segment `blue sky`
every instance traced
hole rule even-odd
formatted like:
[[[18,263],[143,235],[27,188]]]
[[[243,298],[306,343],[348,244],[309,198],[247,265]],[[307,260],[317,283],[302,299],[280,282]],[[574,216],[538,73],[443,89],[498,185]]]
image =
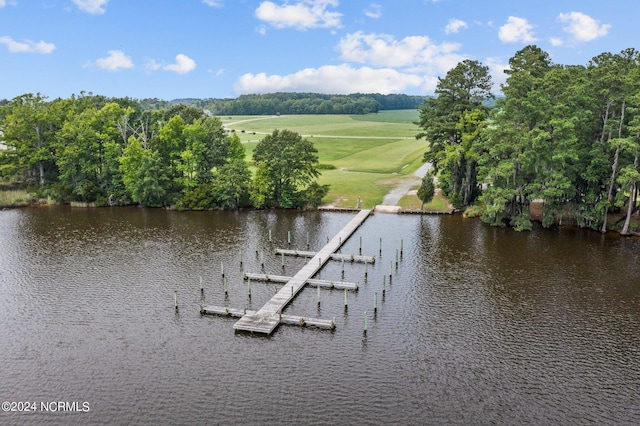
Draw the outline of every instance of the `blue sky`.
[[[475,59],[490,67],[495,83],[502,83],[509,58],[525,45],[534,43],[550,54],[554,63],[586,65],[591,58],[603,52],[616,53],[640,41],[640,0],[611,0],[286,0],[0,0],[0,99],[38,92],[51,98],[65,98],[83,91],[101,95],[159,99],[236,97],[241,94],[286,91],[330,93],[402,93],[418,95],[432,94],[438,78],[463,59]]]

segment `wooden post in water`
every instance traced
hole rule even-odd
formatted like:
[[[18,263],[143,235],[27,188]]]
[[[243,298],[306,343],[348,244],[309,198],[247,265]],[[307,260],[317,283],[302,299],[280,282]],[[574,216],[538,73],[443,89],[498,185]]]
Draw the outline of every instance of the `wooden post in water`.
[[[309,233],[307,230],[306,235],[306,243],[308,249],[310,245],[309,240]]]
[[[222,261],[221,264],[221,274],[223,278],[225,275],[224,270],[224,266]]]
[[[243,264],[243,257],[242,248],[240,248],[239,250],[240,262],[241,267]]]
[[[251,292],[252,294],[251,285],[251,280],[252,279],[248,278],[248,295],[250,299],[251,297]]]
[[[379,254],[381,257],[382,251],[382,238],[380,238],[379,241]]]
[[[227,280],[226,276],[223,280],[223,287],[225,296],[229,295],[228,294],[228,289]]]
[[[382,288],[382,292],[384,296],[386,289],[386,276],[383,276]]]
[[[395,263],[396,269],[398,268],[399,254],[399,252],[397,248],[396,250],[396,258]]]
[[[402,259],[403,253],[403,239],[401,239],[400,244],[400,256]]]
[[[260,254],[260,256],[261,266],[264,267],[264,249],[261,249]]]
[[[268,239],[270,243],[272,240],[272,233],[271,229],[269,229],[268,234]]]
[[[321,303],[320,298],[320,286],[318,286],[317,289],[317,303],[319,307]]]
[[[287,239],[289,246],[291,243],[291,233],[292,232],[288,231]]]
[[[393,263],[394,262],[390,261],[390,271],[389,278],[390,278],[389,282],[391,283],[393,270]]]
[[[364,331],[363,329],[365,336],[367,332],[367,311],[364,311]]]
[[[281,253],[281,264],[283,270],[285,267],[284,257],[284,253],[285,252]]]
[[[377,312],[377,292],[374,292],[374,313]]]
[[[344,290],[344,306],[345,310],[347,309],[348,305],[348,295],[346,287]]]
[[[175,290],[174,293],[174,300],[175,310],[177,313],[178,309],[178,301],[177,290]]]
[[[365,257],[365,281],[367,280],[368,274],[368,261]]]
[[[359,253],[361,256],[362,252],[362,236],[360,236],[359,239]]]
[[[199,277],[200,282],[200,286],[201,292],[202,293],[204,292],[203,281],[202,276]]]

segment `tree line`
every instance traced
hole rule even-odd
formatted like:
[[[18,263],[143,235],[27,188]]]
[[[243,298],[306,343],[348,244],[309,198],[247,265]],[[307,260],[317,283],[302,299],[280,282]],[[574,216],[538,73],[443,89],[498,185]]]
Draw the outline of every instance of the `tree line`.
[[[553,64],[547,53],[534,44],[520,50],[510,59],[506,82],[501,86],[502,96],[490,107],[492,82],[487,67],[477,61],[464,60],[439,80],[435,94],[419,107],[419,139],[426,139],[428,146],[424,159],[433,163],[433,171],[443,191],[455,205],[481,217],[484,222],[499,226],[510,225],[519,230],[531,229],[530,204],[535,200],[543,203],[542,225],[547,226],[569,217],[582,227],[606,231],[609,213],[617,210],[625,214],[621,234],[629,234],[631,218],[637,207],[640,143],[640,53],[632,47],[615,54],[603,53],[593,58],[585,66]]]
[[[4,182],[25,186],[40,197],[50,197],[60,202],[77,202],[92,203],[99,206],[136,204],[153,207],[174,206],[179,209],[239,208],[243,206],[292,208],[318,205],[329,189],[316,183],[317,152],[312,143],[294,132],[277,130],[260,141],[254,152],[253,163],[257,171],[253,177],[245,158],[246,154],[238,136],[225,130],[219,118],[205,114],[201,108],[180,104],[161,109],[143,110],[141,102],[127,98],[109,98],[84,93],[67,99],[48,100],[40,94],[24,94],[0,105],[0,139],[7,149],[0,149],[0,178]]]
[[[374,113],[384,110],[414,109],[423,103],[424,97],[399,94],[368,94],[330,95],[314,93],[280,93],[242,95],[233,99],[178,99],[171,102],[196,106],[208,110],[213,114],[218,116],[235,115],[265,115],[288,114],[363,114]],[[143,102],[151,106],[161,104],[152,100],[144,100]]]

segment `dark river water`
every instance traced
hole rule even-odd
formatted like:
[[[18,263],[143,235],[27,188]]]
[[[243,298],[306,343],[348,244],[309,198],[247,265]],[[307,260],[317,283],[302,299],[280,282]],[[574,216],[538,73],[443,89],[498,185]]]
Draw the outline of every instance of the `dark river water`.
[[[72,209],[64,206],[0,211],[0,399],[25,412],[0,412],[0,425],[97,424],[324,424],[328,425],[377,424],[536,424],[640,424],[640,240],[571,229],[541,230],[525,233],[493,228],[459,216],[406,216],[377,214],[370,217],[343,246],[341,252],[358,254],[361,236],[363,254],[376,255],[375,265],[356,264],[332,262],[320,272],[319,278],[360,282],[360,292],[350,294],[346,311],[343,291],[322,289],[319,308],[316,288],[305,288],[284,313],[336,320],[336,331],[281,325],[270,338],[233,333],[235,319],[200,315],[200,303],[258,310],[275,292],[279,285],[253,282],[251,299],[241,271],[260,272],[260,254],[264,249],[265,272],[293,276],[304,263],[304,258],[286,258],[284,270],[274,248],[306,249],[307,232],[312,250],[319,248],[351,219],[354,214],[307,212],[177,212],[134,208]],[[221,262],[228,280],[229,295],[224,298]],[[395,259],[401,244],[404,250],[396,268]],[[378,310],[373,313],[374,293],[378,293]],[[179,310],[174,310],[174,293],[177,289]],[[369,329],[363,333],[365,310]],[[200,276],[204,286],[204,300],[200,291]]]

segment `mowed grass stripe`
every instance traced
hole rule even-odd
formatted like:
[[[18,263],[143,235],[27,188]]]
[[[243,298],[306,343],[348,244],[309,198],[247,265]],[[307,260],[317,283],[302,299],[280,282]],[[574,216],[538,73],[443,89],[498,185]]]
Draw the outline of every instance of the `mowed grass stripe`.
[[[360,117],[348,115],[292,115],[276,117],[262,116],[256,116],[252,119],[246,116],[238,117],[228,117],[222,120],[224,124],[232,124],[238,121],[243,121],[230,126],[240,132],[263,132],[270,133],[275,129],[287,129],[308,136],[339,136],[372,137],[413,138],[417,132],[415,126],[406,122],[395,122],[372,120],[363,120],[362,117],[376,116],[376,114],[371,114]]]
[[[300,133],[312,141],[317,149],[320,163],[336,166],[333,170],[320,170],[319,184],[330,184],[330,191],[322,202],[339,207],[355,207],[360,196],[364,208],[372,208],[381,202],[385,195],[407,175],[411,174],[421,165],[425,146],[423,141],[417,141],[414,136],[420,131],[413,123],[417,118],[417,112],[412,110],[404,111],[389,111],[361,116],[339,115],[296,115],[276,117],[262,116],[223,117],[223,123],[238,123],[233,125],[245,146],[248,160],[252,160],[253,151],[259,140],[276,129],[287,129]]]

